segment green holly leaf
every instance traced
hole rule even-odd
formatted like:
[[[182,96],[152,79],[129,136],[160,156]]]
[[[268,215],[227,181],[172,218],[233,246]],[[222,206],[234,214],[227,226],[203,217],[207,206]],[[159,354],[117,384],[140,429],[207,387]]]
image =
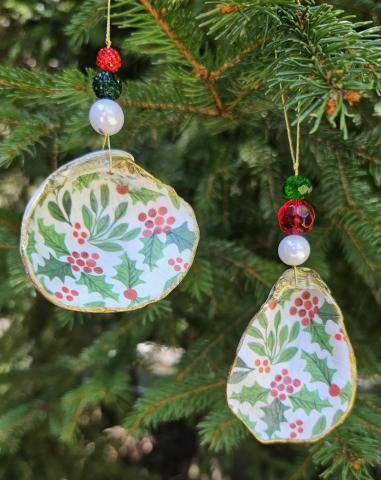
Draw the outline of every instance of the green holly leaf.
[[[286,422],[287,420],[284,414],[284,412],[288,409],[277,397],[271,404],[263,408],[263,411],[265,415],[261,420],[266,423],[267,427],[266,432],[269,438],[271,439],[274,433],[280,430],[280,426],[282,422]]]
[[[71,268],[71,265],[67,262],[63,262],[58,260],[53,256],[49,254],[49,258],[45,260],[45,264],[42,266],[39,265],[37,269],[37,275],[43,275],[47,276],[51,280],[57,277],[64,283],[66,276],[73,278],[75,278]]]
[[[45,245],[54,251],[57,257],[65,255],[69,255],[70,252],[68,250],[65,243],[65,235],[57,233],[54,226],[45,225],[42,219],[39,219],[38,222],[39,231],[44,240]]]
[[[113,285],[106,283],[105,278],[107,277],[104,275],[92,275],[82,272],[78,281],[77,282],[78,285],[83,285],[87,287],[89,293],[97,293],[103,298],[110,298],[116,301],[120,300],[119,299],[119,294],[113,291]]]
[[[107,208],[107,207],[109,204],[110,196],[109,189],[107,185],[102,185],[101,188],[101,205],[103,209]]]
[[[138,252],[144,255],[144,263],[148,265],[151,270],[157,266],[157,262],[163,258],[163,251],[165,244],[159,239],[158,235],[150,235],[152,236],[145,237],[141,239],[143,244],[143,248]]]
[[[48,202],[48,210],[51,216],[56,220],[62,222],[67,222],[67,221],[61,209],[58,205],[58,204],[52,201]]]
[[[334,304],[330,304],[326,300],[319,310],[318,316],[319,316],[324,324],[325,324],[330,320],[334,322],[335,323],[339,323],[340,316],[336,307]]]
[[[255,382],[251,387],[243,386],[240,392],[235,392],[230,395],[230,399],[237,400],[241,403],[247,402],[251,405],[254,406],[258,401],[265,400],[269,392],[269,389],[265,388]],[[230,376],[227,382],[230,383]]]
[[[189,230],[186,222],[182,225],[174,229],[167,233],[166,245],[172,244],[172,243],[176,244],[180,252],[180,253],[187,249],[192,250],[196,239],[195,233]]]
[[[311,343],[315,343],[319,345],[321,349],[326,351],[332,354],[333,352],[333,347],[330,343],[330,335],[326,332],[325,328],[325,324],[316,323],[313,319],[311,322],[305,329],[306,332],[310,333],[311,337]]]
[[[86,190],[90,185],[91,183],[99,178],[99,174],[95,173],[91,173],[93,174],[89,174],[83,175],[75,179],[72,184],[75,191],[76,190],[81,191],[85,188]]]
[[[66,213],[68,218],[70,218],[72,206],[72,201],[70,193],[67,191],[66,190],[63,196],[63,202],[62,200],[63,207]]]
[[[332,381],[333,376],[337,371],[328,367],[327,359],[320,359],[316,353],[308,353],[302,350],[301,358],[306,361],[306,366],[303,370],[311,374],[311,382],[321,382],[325,384],[330,385]]]
[[[330,401],[326,400],[322,400],[319,395],[318,391],[309,391],[304,385],[298,392],[288,397],[291,402],[294,410],[299,408],[303,410],[306,414],[310,414],[314,410],[321,412],[324,408],[331,407]]]
[[[119,204],[115,210],[114,222],[118,221],[118,220],[124,216],[128,207],[128,203],[127,202],[123,202]]]
[[[130,196],[134,205],[139,202],[143,203],[146,206],[150,201],[154,201],[160,197],[164,195],[163,194],[143,187],[142,189],[129,191]]]
[[[251,373],[252,370],[238,370],[234,369],[230,375],[228,381],[229,384],[237,384],[239,383],[246,378],[249,373]]]
[[[178,196],[175,191],[171,188],[168,188],[168,194],[171,201],[171,202],[176,209],[179,209],[181,205],[180,200]]]
[[[312,435],[315,436],[321,435],[325,430],[327,426],[327,422],[326,417],[322,416],[317,420],[312,430]]]
[[[37,242],[35,238],[35,234],[32,230],[28,235],[28,239],[26,249],[26,253],[28,258],[31,259],[31,256],[35,253],[37,253],[37,249],[36,248]]]
[[[340,395],[340,399],[341,403],[344,403],[349,401],[352,397],[353,390],[352,385],[350,382],[346,382],[348,383],[341,389]]]
[[[246,362],[243,361],[241,357],[237,357],[237,360],[235,366],[237,368],[242,368],[249,369],[249,367],[246,363]]]
[[[342,418],[345,414],[345,412],[341,410],[338,410],[335,414],[332,421],[332,425],[334,425],[338,423]]]
[[[132,261],[128,256],[126,252],[120,257],[121,263],[117,266],[115,268],[117,275],[113,277],[115,279],[119,281],[128,289],[132,288],[140,284],[144,283],[141,279],[141,275],[143,271],[136,268],[136,261]]]
[[[179,274],[176,275],[172,277],[167,280],[164,286],[164,291],[169,290],[167,289],[172,289],[177,282],[179,277]]]

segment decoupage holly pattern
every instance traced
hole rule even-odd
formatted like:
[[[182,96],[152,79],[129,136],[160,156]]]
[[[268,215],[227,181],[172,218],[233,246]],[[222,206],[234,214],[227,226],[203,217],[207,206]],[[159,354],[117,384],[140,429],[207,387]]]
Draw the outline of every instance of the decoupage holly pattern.
[[[316,273],[307,269],[302,269],[302,284],[293,285],[293,271],[289,270],[283,275],[258,314],[254,317],[242,338],[237,351],[237,355],[227,383],[227,397],[230,408],[259,440],[265,443],[280,441],[300,442],[315,441],[331,430],[343,420],[352,406],[356,385],[356,370],[353,352],[344,327],[341,313],[328,289]]]
[[[54,184],[54,189],[48,182],[33,202],[33,212],[28,212],[27,241],[23,247],[27,269],[41,291],[51,300],[61,306],[82,310],[124,310],[141,306],[161,298],[177,285],[187,272],[194,256],[198,240],[198,228],[192,209],[168,187],[149,176],[129,175],[116,171],[110,172],[103,168],[99,171],[68,178],[63,177],[62,182]]]

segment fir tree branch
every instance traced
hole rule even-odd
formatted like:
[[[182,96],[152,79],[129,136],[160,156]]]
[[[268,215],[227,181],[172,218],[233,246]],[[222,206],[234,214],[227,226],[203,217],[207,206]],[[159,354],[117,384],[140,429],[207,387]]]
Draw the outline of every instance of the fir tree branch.
[[[138,0],[150,14],[182,54],[192,67],[197,77],[204,81],[212,96],[216,105],[218,111],[222,114],[225,109],[219,94],[214,84],[214,81],[210,78],[210,74],[206,67],[199,63],[174,31],[170,27],[157,10],[153,6],[149,0]]]

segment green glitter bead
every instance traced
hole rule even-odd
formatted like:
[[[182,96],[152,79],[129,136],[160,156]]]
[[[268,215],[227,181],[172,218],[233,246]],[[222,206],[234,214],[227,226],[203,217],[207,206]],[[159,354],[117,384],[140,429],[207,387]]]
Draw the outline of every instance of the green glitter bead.
[[[310,181],[307,177],[301,176],[291,176],[287,178],[287,179],[283,187],[283,193],[284,197],[288,200],[302,200],[308,196],[312,191],[312,185]]]
[[[120,97],[122,90],[122,84],[121,80],[112,73],[108,71],[102,71],[97,74],[94,78],[93,83],[93,89],[96,96],[101,99],[108,99],[115,100]]]

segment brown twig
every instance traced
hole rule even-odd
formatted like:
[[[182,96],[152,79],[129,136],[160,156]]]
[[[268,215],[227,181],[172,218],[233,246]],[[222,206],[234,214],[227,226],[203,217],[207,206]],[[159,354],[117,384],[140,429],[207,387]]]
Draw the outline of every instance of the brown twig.
[[[214,80],[210,78],[210,73],[206,67],[199,63],[190,51],[180,39],[175,32],[172,31],[168,23],[164,20],[162,16],[153,6],[149,0],[140,0],[141,3],[162,29],[193,68],[197,77],[204,81],[214,100],[216,107],[220,114],[224,113],[224,105],[214,84]]]
[[[251,45],[250,45],[230,60],[224,63],[221,67],[210,73],[210,77],[213,81],[217,81],[224,72],[232,67],[242,59],[246,55],[253,52],[263,44],[269,37],[264,37],[258,40]]]
[[[127,99],[123,99],[118,102],[122,106],[126,106],[134,108],[138,108],[156,110],[169,110],[200,114],[200,115],[216,117],[221,116],[225,118],[232,119],[232,115],[225,112],[220,112],[215,109],[210,108],[206,108],[189,105],[172,103],[163,102],[157,103],[145,101],[136,101]]]

